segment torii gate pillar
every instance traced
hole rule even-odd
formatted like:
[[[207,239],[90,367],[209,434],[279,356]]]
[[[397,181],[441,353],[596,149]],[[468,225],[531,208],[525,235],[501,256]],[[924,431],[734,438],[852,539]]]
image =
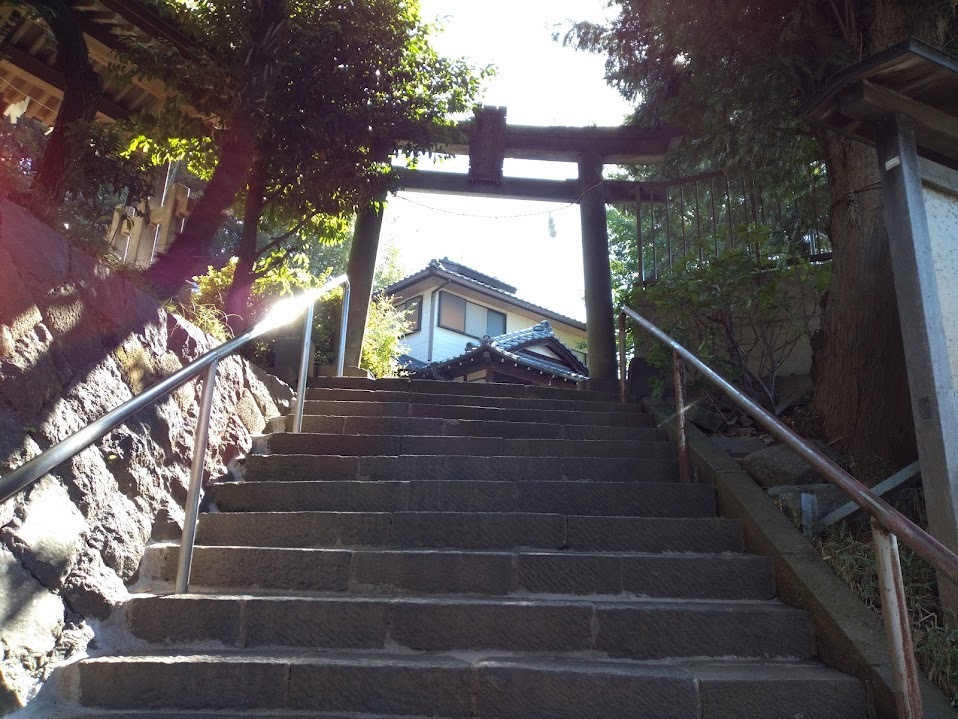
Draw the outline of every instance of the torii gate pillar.
[[[590,379],[585,383],[588,389],[614,391],[618,385],[609,250],[606,205],[603,187],[603,159],[598,153],[584,153],[578,160],[578,176],[580,200],[580,211],[588,352],[587,359]]]

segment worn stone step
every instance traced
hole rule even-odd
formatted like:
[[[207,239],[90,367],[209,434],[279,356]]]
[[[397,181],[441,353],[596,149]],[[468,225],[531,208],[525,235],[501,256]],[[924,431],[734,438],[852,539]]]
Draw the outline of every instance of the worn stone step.
[[[486,406],[373,401],[307,401],[303,410],[306,415],[374,416],[442,418],[470,420],[484,420],[560,424],[629,426],[654,426],[654,420],[651,415],[637,410],[629,411],[616,410],[610,411],[581,411],[572,409],[558,410],[523,408],[504,408]]]
[[[124,605],[126,627],[135,638],[157,644],[219,643],[236,648],[287,647],[342,649],[384,649],[426,651],[483,650],[548,653],[598,652],[612,657],[645,660],[691,657],[809,658],[815,653],[812,632],[806,613],[775,602],[691,602],[651,600],[575,600],[454,598],[302,597],[211,597],[200,595],[135,597]]]
[[[716,513],[715,491],[710,485],[669,482],[539,481],[433,480],[391,481],[334,480],[330,481],[258,481],[230,482],[213,485],[209,490],[218,508],[224,512],[267,511],[271,512],[322,511],[399,512],[406,511],[501,512],[557,513],[602,516],[684,517],[713,517]]]
[[[480,437],[405,435],[350,435],[311,433],[278,433],[264,436],[270,454],[307,454],[347,456],[450,455],[483,456],[645,458],[668,458],[676,456],[674,445],[664,440],[583,440],[551,439],[511,439],[499,437]]]
[[[367,379],[363,378],[336,378],[317,377],[309,379],[309,388],[333,388],[342,389],[403,391],[430,394],[451,394],[463,396],[504,397],[551,399],[572,399],[602,401],[619,401],[618,393],[572,389],[564,387],[552,387],[497,383],[468,383],[398,378]]]
[[[699,518],[602,517],[536,513],[393,512],[252,512],[204,514],[199,521],[197,543],[205,545],[304,548],[346,548],[350,547],[495,549],[529,548],[584,551],[686,552],[735,552],[743,550],[741,525],[738,520]]]
[[[690,554],[516,550],[508,551],[432,549],[319,549],[197,546],[194,553],[191,588],[339,591],[355,593],[411,593],[501,595],[520,594],[629,595],[694,599],[770,599],[775,595],[770,561],[764,557],[742,554]],[[147,548],[141,568],[144,590],[164,586],[175,578],[178,545],[156,544]]]
[[[616,440],[664,440],[668,437],[662,428],[572,424],[571,425],[523,422],[506,422],[487,420],[469,420],[417,417],[304,415],[301,431],[312,433],[359,435],[421,435],[471,437],[494,437],[520,439]],[[287,416],[287,431],[292,429],[293,416]]]
[[[771,719],[800,716],[804,719],[865,719],[865,693],[857,680],[817,665],[798,662],[721,662],[660,665],[626,661],[597,661],[506,656],[456,657],[452,656],[379,654],[363,652],[218,652],[196,654],[157,652],[82,660],[68,669],[84,706],[133,710],[179,710],[353,712],[377,715],[416,715],[457,719],[635,719]]]
[[[374,480],[383,481],[448,480],[452,481],[473,480],[519,481],[594,480],[625,482],[677,482],[677,463],[675,459],[550,457],[497,457],[442,455],[368,456],[349,456],[305,454],[248,455],[240,469],[246,481]]]
[[[174,710],[139,710],[132,713],[124,710],[86,709],[71,710],[67,713],[59,712],[46,719],[253,719],[425,719],[421,717],[404,717],[393,715],[380,715],[333,712],[302,712],[287,710],[246,712],[242,710],[236,711],[218,711],[210,712],[191,710],[178,711]]]
[[[632,403],[624,404],[615,399],[600,401],[576,398],[574,394],[562,399],[546,399],[519,397],[508,397],[438,393],[429,394],[418,392],[379,390],[333,389],[320,388],[307,390],[305,410],[310,413],[310,401],[332,401],[346,403],[357,401],[391,403],[464,406],[521,409],[612,412],[629,414],[644,413],[640,406]]]

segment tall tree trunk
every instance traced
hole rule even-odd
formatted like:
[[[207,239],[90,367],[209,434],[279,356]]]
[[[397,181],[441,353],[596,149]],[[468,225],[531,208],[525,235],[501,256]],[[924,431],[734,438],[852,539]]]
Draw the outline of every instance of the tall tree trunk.
[[[916,449],[893,275],[874,148],[828,133],[822,133],[819,138],[828,171],[832,201],[829,233],[834,249],[831,285],[826,300],[821,332],[812,340],[815,351],[813,371],[815,390],[812,410],[821,417],[827,433],[860,459],[876,456],[897,468],[916,459]]]
[[[208,259],[213,238],[236,197],[246,181],[255,149],[258,126],[258,107],[266,100],[274,74],[270,69],[283,34],[276,29],[289,18],[285,0],[259,0],[249,17],[251,42],[249,55],[244,70],[244,80],[237,105],[233,112],[217,156],[217,164],[211,179],[186,222],[183,232],[175,238],[168,251],[158,259],[146,273],[146,277],[162,297],[170,297],[176,294],[192,276],[202,271]]]
[[[256,278],[253,270],[257,257],[258,235],[258,224],[264,208],[267,179],[265,161],[261,153],[257,153],[250,169],[245,204],[243,229],[237,253],[238,259],[231,284],[225,301],[228,325],[235,335],[242,331],[249,322],[249,303],[252,285]]]
[[[821,331],[813,340],[815,392],[811,409],[822,418],[826,431],[861,459],[877,457],[897,468],[915,459],[917,453],[910,409],[910,401],[888,241],[875,152],[873,148],[823,132],[817,136],[828,170],[832,201],[830,231],[834,252],[831,287],[827,296]],[[955,0],[910,3],[899,0],[872,0],[859,16],[867,22],[861,50],[866,57],[912,36],[940,47],[955,13]]]
[[[33,4],[53,33],[56,46],[56,65],[63,74],[65,81],[64,95],[56,121],[37,169],[33,184],[36,202],[60,203],[69,187],[70,179],[81,169],[88,146],[81,137],[71,136],[71,131],[82,131],[83,124],[93,122],[103,93],[100,79],[90,62],[87,45],[80,24],[73,11],[66,3],[59,0],[42,0]]]
[[[175,238],[166,253],[160,255],[146,273],[146,277],[161,297],[171,297],[181,290],[189,279],[202,271],[209,258],[212,240],[231,207],[236,196],[246,180],[255,143],[256,130],[250,104],[244,100],[234,112],[218,152],[216,168],[202,195],[187,219],[182,233]]]

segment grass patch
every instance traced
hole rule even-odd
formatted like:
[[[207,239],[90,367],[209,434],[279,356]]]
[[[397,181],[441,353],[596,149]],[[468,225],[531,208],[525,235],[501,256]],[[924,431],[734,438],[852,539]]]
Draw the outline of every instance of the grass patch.
[[[958,629],[946,627],[935,572],[931,566],[906,546],[899,544],[903,577],[917,660],[920,668],[950,699],[952,706],[958,706]],[[821,556],[862,601],[878,615],[882,615],[875,556],[870,527],[864,519],[856,518],[830,526],[814,543]],[[900,491],[892,503],[897,509],[925,529],[927,523],[921,491],[916,489]]]

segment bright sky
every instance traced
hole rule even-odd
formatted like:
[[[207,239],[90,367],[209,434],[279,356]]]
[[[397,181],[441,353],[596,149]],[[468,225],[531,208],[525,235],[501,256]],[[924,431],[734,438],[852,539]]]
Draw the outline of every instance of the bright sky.
[[[468,58],[475,66],[494,65],[499,74],[490,80],[483,98],[484,104],[507,106],[509,123],[533,125],[620,125],[631,108],[603,79],[605,58],[564,48],[551,37],[557,23],[562,33],[572,20],[604,20],[606,0],[421,0],[424,20],[438,19],[446,30],[434,40],[437,48],[444,55]],[[446,256],[518,287],[517,296],[573,317],[584,319],[581,241],[578,207],[559,204],[402,192],[388,201],[382,236],[383,243],[396,242],[407,274],[424,268],[430,259]],[[576,177],[574,164],[506,160],[505,175],[562,179]],[[466,172],[469,158],[458,158],[435,168],[424,162],[422,168]],[[550,237],[550,215],[556,236]]]

